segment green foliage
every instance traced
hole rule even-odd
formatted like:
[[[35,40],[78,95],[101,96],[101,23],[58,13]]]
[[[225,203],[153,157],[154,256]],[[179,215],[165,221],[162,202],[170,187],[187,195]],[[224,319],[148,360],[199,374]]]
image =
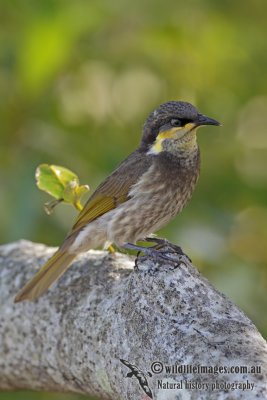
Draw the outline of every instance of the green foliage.
[[[0,400],[12,400],[16,399],[21,400],[86,400],[84,399],[91,400],[99,400],[99,398],[93,397],[87,397],[79,395],[62,393],[46,393],[23,391],[13,392],[0,392]]]
[[[73,205],[76,209],[80,211],[82,210],[82,206],[80,202],[82,196],[89,191],[89,185],[80,185],[79,180],[77,175],[68,169],[60,166],[50,165],[46,164],[42,164],[38,166],[35,175],[36,179],[36,183],[39,189],[44,191],[54,197],[57,200],[45,204],[45,209],[48,214],[50,214],[56,205],[62,202],[68,203]]]
[[[180,99],[192,102],[204,113],[222,122],[224,127],[217,129],[203,128],[199,134],[202,159],[201,175],[197,189],[190,204],[182,214],[159,234],[181,245],[217,288],[232,298],[250,317],[262,332],[267,335],[266,295],[267,283],[267,140],[267,78],[266,25],[267,3],[262,0],[242,0],[230,1],[210,0],[166,1],[154,0],[142,1],[118,0],[112,1],[14,0],[1,2],[0,47],[0,118],[1,122],[0,171],[1,225],[0,238],[2,242],[23,238],[55,245],[61,242],[73,223],[74,214],[63,206],[56,209],[53,218],[46,218],[40,207],[44,195],[37,191],[32,178],[37,165],[42,163],[66,165],[94,188],[127,155],[137,146],[144,118],[159,103],[173,99]]]

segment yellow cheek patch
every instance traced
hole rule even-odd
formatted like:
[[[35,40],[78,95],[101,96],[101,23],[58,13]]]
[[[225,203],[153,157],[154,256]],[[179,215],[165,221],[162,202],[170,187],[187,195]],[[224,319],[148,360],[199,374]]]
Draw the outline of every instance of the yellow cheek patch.
[[[196,127],[197,126],[193,123],[187,123],[184,128],[188,131],[190,131]]]
[[[162,150],[162,143],[163,139],[160,140],[156,139],[156,142],[151,147],[149,151],[150,154],[157,154],[161,152]]]
[[[196,127],[194,123],[188,123],[182,127],[175,127],[165,131],[159,133],[154,143],[149,150],[149,154],[156,154],[160,153],[163,149],[162,143],[166,139],[175,139],[174,143],[175,143],[174,147],[186,150],[190,150],[196,146]]]
[[[163,140],[167,138],[171,138],[175,136],[180,130],[185,129],[182,127],[177,127],[170,129],[171,130],[164,131],[158,134],[156,141],[161,140]]]
[[[177,133],[177,131],[181,130],[183,128],[178,127],[178,128],[176,127],[169,130],[159,133],[156,139],[154,144],[151,147],[149,151],[150,154],[157,154],[161,152],[163,150],[162,145],[163,140],[174,137]]]

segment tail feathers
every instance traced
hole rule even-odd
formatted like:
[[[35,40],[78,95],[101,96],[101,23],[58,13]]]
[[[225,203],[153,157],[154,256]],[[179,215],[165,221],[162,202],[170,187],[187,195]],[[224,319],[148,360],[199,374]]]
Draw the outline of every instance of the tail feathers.
[[[22,289],[18,293],[14,300],[15,303],[25,300],[34,300],[38,298],[47,291],[50,286],[67,270],[73,260],[76,256],[75,254],[71,254],[66,251],[59,249],[47,262]]]

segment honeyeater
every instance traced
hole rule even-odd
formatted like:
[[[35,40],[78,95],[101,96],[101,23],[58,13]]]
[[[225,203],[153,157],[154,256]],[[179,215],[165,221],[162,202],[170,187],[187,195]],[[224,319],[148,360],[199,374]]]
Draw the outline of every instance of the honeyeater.
[[[200,157],[196,134],[199,127],[205,125],[221,125],[217,121],[202,114],[190,103],[179,101],[171,101],[161,105],[149,115],[144,125],[141,141],[137,149],[130,154],[98,187],[88,200],[69,233],[63,243],[52,257],[19,292],[15,298],[16,302],[28,299],[33,300],[42,295],[68,268],[78,254],[109,243],[113,243],[122,248],[141,249],[134,243],[145,238],[150,234],[157,231],[175,217],[184,207],[190,199],[199,175]],[[151,254],[148,248],[144,248],[144,253]]]

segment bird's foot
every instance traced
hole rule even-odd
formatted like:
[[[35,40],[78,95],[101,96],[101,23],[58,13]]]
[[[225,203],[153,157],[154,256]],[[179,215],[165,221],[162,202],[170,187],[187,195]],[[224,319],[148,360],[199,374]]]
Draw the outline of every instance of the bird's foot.
[[[147,247],[142,246],[129,243],[125,243],[123,246],[125,249],[138,251],[137,256],[135,263],[135,269],[139,270],[138,261],[145,258],[149,258],[157,262],[159,259],[170,262],[175,263],[175,268],[179,267],[183,263],[188,262],[188,257],[184,254],[178,245],[174,252],[173,249],[168,248],[162,249],[167,246],[166,241],[159,239],[158,243],[156,239],[157,244],[153,246]],[[177,256],[175,259],[172,254],[178,255],[180,257],[177,263]],[[144,256],[140,256],[140,252],[144,254]],[[150,241],[149,239],[145,241]],[[153,240],[155,242],[154,237]]]
[[[173,253],[183,256],[185,256],[190,263],[192,262],[192,261],[187,254],[184,253],[181,247],[170,242],[166,239],[154,237],[153,236],[151,237],[146,237],[143,241],[157,243],[158,248],[166,247],[172,250]]]

